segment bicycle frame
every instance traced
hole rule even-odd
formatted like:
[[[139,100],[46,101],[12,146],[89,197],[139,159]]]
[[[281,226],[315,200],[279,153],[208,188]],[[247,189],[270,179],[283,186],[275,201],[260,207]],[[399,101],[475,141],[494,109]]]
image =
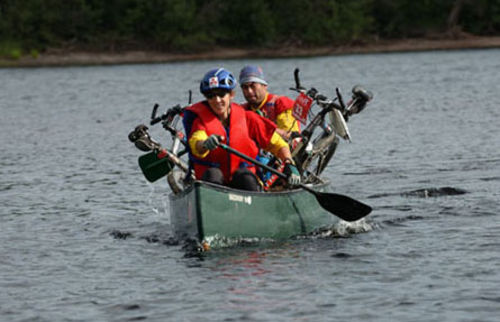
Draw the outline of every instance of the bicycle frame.
[[[372,99],[373,95],[358,85],[353,88],[353,97],[346,107],[338,88],[336,88],[336,98],[332,100],[321,94],[314,88],[307,90],[300,85],[299,73],[299,69],[295,69],[294,74],[296,86],[290,89],[309,96],[321,109],[313,118],[302,132],[300,138],[300,142],[293,147],[292,155],[298,167],[302,174],[304,182],[313,181],[318,180],[319,176],[326,167],[333,156],[339,141],[338,136],[346,140],[350,141],[350,136],[347,124],[349,116],[360,112],[365,107],[367,102]],[[313,140],[312,138],[318,128],[322,130]],[[329,123],[324,119],[329,115]]]

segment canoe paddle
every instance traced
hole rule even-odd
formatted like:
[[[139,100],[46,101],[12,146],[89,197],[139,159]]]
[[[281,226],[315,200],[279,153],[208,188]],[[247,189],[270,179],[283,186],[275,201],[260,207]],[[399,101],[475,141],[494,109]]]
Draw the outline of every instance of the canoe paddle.
[[[361,219],[370,213],[372,209],[371,207],[361,202],[344,195],[333,193],[319,192],[303,184],[298,185],[303,189],[313,194],[318,202],[324,209],[333,214],[346,221],[351,222]],[[222,143],[217,144],[225,150],[236,155],[241,158],[258,166],[269,171],[278,176],[284,179],[288,179],[287,175],[242,153]]]

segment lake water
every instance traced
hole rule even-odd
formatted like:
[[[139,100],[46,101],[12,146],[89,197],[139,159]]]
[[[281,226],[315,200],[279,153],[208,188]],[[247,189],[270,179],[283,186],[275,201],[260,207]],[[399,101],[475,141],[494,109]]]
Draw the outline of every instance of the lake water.
[[[0,69],[1,150],[0,163],[0,321],[295,321],[500,321],[500,49],[255,60],[206,61],[145,65],[15,69]],[[287,89],[293,85],[293,69],[300,67],[302,84],[332,96],[335,86],[348,98],[353,84],[362,84],[376,95],[371,105],[349,121],[352,143],[342,142],[326,174],[333,181],[333,190],[370,204],[374,209],[365,222],[366,229],[343,232],[340,237],[302,238],[283,242],[243,245],[192,257],[184,246],[172,240],[167,197],[167,182],[147,183],[136,164],[140,152],[127,140],[127,134],[139,123],[148,123],[153,104],[159,102],[161,111],[178,103],[187,104],[189,89],[193,90],[193,101],[199,100],[198,81],[211,67],[224,66],[236,73],[246,63],[260,64],[267,74],[271,92],[296,96]],[[166,139],[166,134],[160,126],[150,129],[153,138]]]

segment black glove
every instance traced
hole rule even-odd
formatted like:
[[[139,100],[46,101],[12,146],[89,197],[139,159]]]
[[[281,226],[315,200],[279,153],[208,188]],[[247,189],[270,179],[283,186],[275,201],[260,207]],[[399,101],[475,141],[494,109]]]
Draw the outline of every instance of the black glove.
[[[218,145],[222,139],[220,136],[213,134],[205,140],[202,146],[208,150],[212,150],[218,147]]]

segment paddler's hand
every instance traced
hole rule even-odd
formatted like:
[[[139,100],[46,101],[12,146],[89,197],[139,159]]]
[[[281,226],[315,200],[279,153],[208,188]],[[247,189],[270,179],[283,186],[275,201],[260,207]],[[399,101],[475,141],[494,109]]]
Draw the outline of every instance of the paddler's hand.
[[[288,177],[288,184],[292,186],[300,185],[301,181],[301,177],[299,172],[295,165],[294,165],[292,160],[286,160],[285,163],[284,172]]]
[[[218,147],[218,145],[223,139],[223,137],[213,134],[207,138],[203,143],[203,147],[208,150],[212,150]]]

